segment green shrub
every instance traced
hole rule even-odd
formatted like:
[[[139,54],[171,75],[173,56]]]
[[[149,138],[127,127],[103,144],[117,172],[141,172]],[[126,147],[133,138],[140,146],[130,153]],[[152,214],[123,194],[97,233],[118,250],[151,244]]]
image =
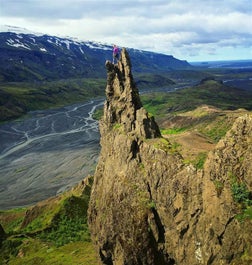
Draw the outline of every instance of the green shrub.
[[[50,229],[44,230],[38,237],[44,240],[52,242],[59,247],[71,242],[82,241],[90,241],[90,234],[88,229],[87,220],[88,197],[86,196],[80,197],[72,196],[63,201],[63,206],[61,210],[54,218],[51,225]]]
[[[231,188],[233,199],[238,203],[243,203],[247,204],[250,203],[249,196],[249,192],[247,188],[245,183],[234,182],[231,184]]]
[[[21,239],[11,238],[4,241],[3,242],[1,247],[0,256],[0,264],[8,264],[9,257],[11,256],[15,256],[17,255],[19,250],[18,247],[22,244],[22,240]]]
[[[247,206],[240,214],[236,215],[236,219],[240,221],[241,222],[247,219],[250,220],[252,220],[252,208],[251,206]]]
[[[207,156],[207,153],[203,152],[202,152],[198,154],[194,162],[193,163],[194,166],[198,169],[203,169],[204,164]]]
[[[148,204],[148,208],[151,209],[156,209],[156,204],[154,200],[150,200]]]
[[[252,201],[250,198],[250,193],[245,183],[238,181],[232,174],[231,190],[234,201],[241,205],[241,213],[237,214],[236,217],[239,221],[243,221],[247,219],[252,220]]]
[[[90,234],[89,232],[86,218],[82,218],[80,217],[74,218],[62,217],[59,221],[57,225],[49,231],[45,231],[38,236],[43,240],[48,241],[49,241],[55,244],[57,247],[62,246],[66,244],[71,242],[84,241],[90,241]]]
[[[96,120],[100,120],[103,115],[103,108],[97,108],[94,112],[92,116],[92,118]]]
[[[117,124],[114,124],[113,129],[116,130],[121,128],[122,126],[123,125],[119,123],[115,123]]]
[[[224,187],[224,183],[218,180],[214,180],[214,183],[217,194],[217,196],[220,196]]]

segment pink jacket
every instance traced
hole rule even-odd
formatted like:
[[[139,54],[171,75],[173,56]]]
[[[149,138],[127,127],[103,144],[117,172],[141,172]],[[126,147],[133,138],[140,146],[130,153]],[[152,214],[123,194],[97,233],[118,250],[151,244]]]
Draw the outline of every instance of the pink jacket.
[[[119,49],[116,45],[113,49],[113,54],[118,54],[119,50]]]

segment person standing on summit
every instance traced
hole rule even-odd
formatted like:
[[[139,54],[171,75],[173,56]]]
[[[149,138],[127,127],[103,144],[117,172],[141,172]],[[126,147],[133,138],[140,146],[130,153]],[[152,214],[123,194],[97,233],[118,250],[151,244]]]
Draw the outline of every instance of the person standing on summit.
[[[113,48],[113,65],[115,61],[115,58],[118,63],[119,58],[119,49],[114,43]]]

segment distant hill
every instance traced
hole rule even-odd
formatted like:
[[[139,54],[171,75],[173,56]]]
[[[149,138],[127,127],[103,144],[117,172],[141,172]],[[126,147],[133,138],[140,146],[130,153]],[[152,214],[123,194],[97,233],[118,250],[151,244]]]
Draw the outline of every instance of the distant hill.
[[[252,108],[252,92],[247,90],[237,88],[228,86],[224,83],[210,78],[206,78],[201,80],[199,84],[189,87],[185,89],[178,90],[172,93],[150,93],[142,96],[141,98],[144,105],[148,112],[152,113],[156,117],[166,120],[169,115],[176,116],[178,113],[183,112],[190,111],[203,105],[207,105],[224,110],[230,110],[245,109],[251,112]]]
[[[104,64],[106,60],[112,60],[112,47],[109,45],[88,41],[81,41],[70,38],[62,38],[54,36],[45,35],[26,32],[22,34],[22,30],[12,29],[6,28],[4,32],[0,32],[0,81],[7,81],[11,82],[24,81],[33,81],[52,80],[83,77],[87,78],[102,77],[106,76]],[[128,48],[128,51],[132,59],[133,70],[136,72],[147,72],[164,71],[176,69],[183,69],[192,67],[188,62],[179,60],[170,55],[161,54]]]

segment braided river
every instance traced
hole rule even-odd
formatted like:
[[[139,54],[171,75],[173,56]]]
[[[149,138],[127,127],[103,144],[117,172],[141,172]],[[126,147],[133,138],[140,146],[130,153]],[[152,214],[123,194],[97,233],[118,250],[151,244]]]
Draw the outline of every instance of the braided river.
[[[92,118],[93,112],[104,104],[104,100],[95,100],[51,110],[36,111],[30,112],[24,119],[8,122],[0,125],[0,210],[16,207],[31,205],[37,202],[60,193],[72,187],[81,181],[85,177],[94,172],[100,150],[99,141],[100,137],[98,127],[98,122]]]

